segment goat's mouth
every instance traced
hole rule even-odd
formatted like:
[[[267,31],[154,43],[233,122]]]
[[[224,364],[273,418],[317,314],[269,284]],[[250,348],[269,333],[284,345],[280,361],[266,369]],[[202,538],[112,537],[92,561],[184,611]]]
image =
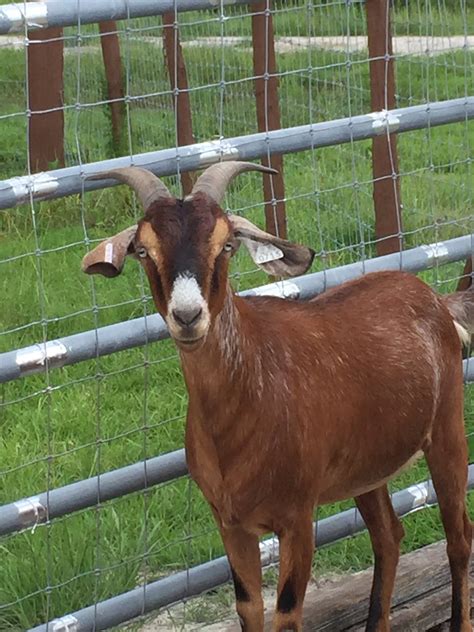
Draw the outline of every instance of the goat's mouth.
[[[204,342],[206,335],[196,338],[189,339],[183,338],[178,338],[174,337],[174,340],[180,350],[188,352],[193,351],[201,347]]]
[[[179,349],[185,351],[193,351],[202,345],[209,331],[210,320],[206,307],[203,314],[199,313],[195,321],[188,323],[179,321],[174,313],[168,314],[166,320],[169,332]],[[182,318],[181,314],[178,315]]]

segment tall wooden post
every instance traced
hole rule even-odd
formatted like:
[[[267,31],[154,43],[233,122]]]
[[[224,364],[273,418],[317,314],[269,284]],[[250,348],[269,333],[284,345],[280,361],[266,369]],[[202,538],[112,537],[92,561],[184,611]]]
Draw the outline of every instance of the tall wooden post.
[[[457,290],[460,291],[464,291],[470,288],[472,284],[472,257],[469,257],[466,261],[464,269],[463,274],[458,283]]]
[[[117,150],[120,144],[124,111],[124,95],[120,49],[120,45],[117,30],[117,25],[115,21],[110,20],[99,23],[99,29],[101,36],[101,46],[108,88],[108,97],[110,101],[110,105],[112,124],[112,130],[115,147]]]
[[[396,136],[385,133],[373,139],[372,150],[373,178],[374,176],[373,193],[375,212],[375,229],[377,242],[376,246],[379,256],[400,250],[402,244],[399,234],[402,229],[399,175]],[[395,108],[395,88],[394,65],[390,19],[390,0],[366,0],[368,43],[370,62],[371,106],[372,111],[388,110]]]
[[[178,30],[175,26],[175,12],[170,12],[163,15],[163,40],[165,57],[173,95],[173,101],[176,115],[177,135],[177,141],[179,146],[194,144],[191,108],[188,87],[187,73]],[[192,173],[181,173],[181,182],[184,195],[190,194],[194,181]]]
[[[281,128],[278,86],[274,41],[273,22],[271,11],[271,0],[264,0],[252,5],[254,13],[252,17],[253,57],[254,70],[258,131],[264,132]],[[285,239],[287,235],[284,180],[283,175],[283,159],[281,155],[273,155],[262,159],[262,164],[275,168],[280,172],[276,176],[263,175],[263,181],[265,205],[266,230]],[[271,204],[274,197],[276,204]]]
[[[64,135],[63,86],[63,53],[64,43],[62,38],[63,32],[61,28],[48,28],[43,30],[36,30],[31,33],[31,39],[36,41],[29,43],[27,52],[28,72],[28,107],[31,113],[28,127],[30,168],[32,172],[47,170],[51,163],[64,167]]]

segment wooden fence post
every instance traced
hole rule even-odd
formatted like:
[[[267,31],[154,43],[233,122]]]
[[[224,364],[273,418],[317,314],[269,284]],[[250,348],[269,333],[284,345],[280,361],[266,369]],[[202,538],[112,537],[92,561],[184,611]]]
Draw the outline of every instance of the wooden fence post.
[[[29,43],[27,52],[28,74],[28,107],[31,114],[28,127],[30,168],[32,172],[47,170],[51,163],[55,163],[59,166],[64,166],[64,135],[63,86],[63,53],[64,43],[62,38],[63,32],[61,28],[49,28],[35,31],[31,33],[32,40],[38,40]]]
[[[124,94],[122,74],[122,67],[119,41],[116,22],[111,20],[99,23],[99,28],[102,52],[108,88],[108,97],[110,101],[110,105],[112,124],[112,130],[115,148],[118,149],[120,144],[121,135],[124,112]]]
[[[472,257],[469,257],[466,261],[462,276],[459,280],[457,287],[457,291],[464,291],[470,288],[472,284]]]
[[[375,211],[375,229],[377,242],[376,247],[378,256],[398,251],[403,247],[399,234],[402,228],[399,173],[396,137],[394,133],[389,135],[385,133],[373,139],[372,148],[373,182],[373,195]],[[371,111],[389,110],[395,108],[395,88],[394,65],[390,19],[390,0],[366,0],[368,43],[370,61]]]
[[[278,86],[278,79],[276,75],[276,64],[274,40],[273,21],[271,11],[271,0],[264,0],[253,5],[252,27],[253,53],[258,130],[264,132],[281,128]],[[286,212],[284,199],[285,195],[283,172],[283,159],[281,155],[274,155],[269,158],[262,158],[262,164],[275,168],[280,172],[276,176],[263,175],[263,181],[265,205],[266,228],[268,232],[286,239],[287,233]],[[271,201],[274,197],[277,201],[275,206]]]
[[[163,40],[165,57],[173,95],[173,103],[176,111],[177,139],[179,146],[194,144],[194,138],[192,124],[192,117],[188,85],[187,73],[178,30],[175,26],[175,12],[164,13],[162,18],[163,26]],[[191,173],[181,173],[181,182],[184,195],[190,194],[195,178]]]

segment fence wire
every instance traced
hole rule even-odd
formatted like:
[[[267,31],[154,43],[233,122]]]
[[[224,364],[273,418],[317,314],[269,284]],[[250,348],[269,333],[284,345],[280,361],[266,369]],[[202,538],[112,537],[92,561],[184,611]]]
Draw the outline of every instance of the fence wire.
[[[99,476],[109,471],[183,446],[186,397],[174,345],[168,340],[4,384],[0,388],[0,504],[4,504],[92,476]],[[0,540],[0,630],[24,630],[105,599],[164,576],[223,555],[223,548],[209,511],[195,485],[187,477],[108,502]],[[92,242],[126,227],[142,213],[132,193],[121,187],[42,203],[37,201],[0,213],[0,353],[155,312],[140,266],[129,263],[124,274],[112,282],[80,274],[80,261]],[[64,29],[64,95],[65,165],[69,166],[178,146],[176,101],[166,69],[160,16],[117,21],[124,80],[124,119],[119,138],[114,138],[98,26],[77,24]],[[274,0],[272,7],[282,128],[370,113],[370,87],[365,4],[354,1]],[[315,271],[376,256],[370,140],[284,155],[286,208],[289,238],[311,245],[316,251]],[[231,7],[221,2],[212,10],[174,14],[187,69],[194,140],[199,142],[258,132],[251,27],[253,5]],[[473,166],[474,122],[466,122],[412,132],[398,137],[404,248],[408,248],[473,233]],[[396,76],[396,105],[400,107],[474,95],[474,12],[465,0],[395,0],[391,15]],[[29,174],[28,46],[36,40],[34,30],[0,38],[0,179]],[[224,590],[159,616],[164,629],[195,629],[226,614],[232,601],[231,591]],[[315,558],[315,572],[346,571],[372,563],[368,538],[360,536],[320,551]],[[260,176],[247,174],[235,183],[225,205],[263,226],[263,201]],[[406,550],[444,537],[437,513],[429,510],[408,517]],[[420,276],[442,292],[454,290],[463,272],[463,262],[436,267]],[[236,291],[268,282],[241,252],[235,258],[231,276]],[[466,386],[466,429],[471,456],[474,460],[474,390]],[[394,481],[393,491],[429,477],[423,461]],[[318,519],[352,506],[351,501],[318,509]],[[170,177],[167,184],[177,193],[181,190],[179,177]]]

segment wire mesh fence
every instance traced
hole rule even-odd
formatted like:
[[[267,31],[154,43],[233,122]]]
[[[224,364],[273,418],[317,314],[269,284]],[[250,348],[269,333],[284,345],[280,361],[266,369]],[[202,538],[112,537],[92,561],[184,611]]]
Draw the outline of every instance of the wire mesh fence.
[[[5,505],[45,491],[47,504],[52,489],[96,476],[100,503],[0,539],[3,560],[0,572],[0,630],[28,629],[137,587],[144,591],[150,582],[223,555],[223,549],[209,511],[196,487],[185,477],[107,501],[100,499],[101,478],[108,472],[183,447],[186,395],[174,346],[167,339],[106,356],[95,353],[92,359],[57,370],[47,363],[44,372],[0,385],[0,502]],[[272,16],[282,129],[363,115],[371,111],[371,91],[365,3],[360,2],[283,0],[256,12],[255,3],[231,5],[220,1],[210,10],[180,12],[176,1],[170,20],[177,28],[185,62],[194,142],[216,141],[224,151],[227,139],[258,133],[251,17],[258,13]],[[39,202],[32,193],[24,204],[0,213],[0,354],[144,316],[144,337],[155,312],[144,276],[133,264],[113,283],[80,275],[80,260],[94,242],[127,226],[142,213],[132,194],[120,187]],[[98,25],[77,22],[52,38],[64,42],[64,91],[59,109],[64,115],[64,166],[86,170],[88,163],[124,156],[132,161],[139,154],[173,147],[178,156],[179,124],[176,103],[180,93],[172,89],[163,42],[165,28],[160,15],[119,20],[114,27],[120,48],[123,84],[123,117],[118,137],[114,130]],[[317,252],[313,272],[370,260],[378,253],[373,204],[372,140],[350,140],[344,144],[284,154],[285,203],[289,238],[311,245]],[[460,121],[398,135],[398,174],[402,207],[401,244],[407,249],[473,234],[473,160],[474,126],[467,113]],[[474,97],[474,13],[466,1],[394,1],[391,13],[396,79],[395,107],[399,108]],[[29,159],[31,115],[28,48],[38,40],[37,29],[0,36],[0,176],[3,181],[33,173]],[[315,558],[315,572],[342,571],[370,564],[371,554],[365,535],[322,550]],[[226,207],[264,225],[263,200],[259,176],[247,175],[237,182],[226,200]],[[454,289],[463,273],[465,253],[444,266],[441,250],[421,277],[443,292]],[[443,537],[437,514],[429,510],[408,517],[406,550]],[[192,628],[219,617],[228,600],[225,593],[186,606],[182,615]],[[232,282],[238,292],[269,282],[240,252],[233,261]],[[394,491],[428,478],[422,462],[393,482]],[[466,386],[466,430],[472,453],[473,408],[471,388]],[[348,502],[318,510],[318,520],[353,506]],[[174,192],[180,192],[181,178],[172,175],[167,181]],[[80,17],[82,1],[68,4]],[[40,47],[49,44],[43,32]]]

